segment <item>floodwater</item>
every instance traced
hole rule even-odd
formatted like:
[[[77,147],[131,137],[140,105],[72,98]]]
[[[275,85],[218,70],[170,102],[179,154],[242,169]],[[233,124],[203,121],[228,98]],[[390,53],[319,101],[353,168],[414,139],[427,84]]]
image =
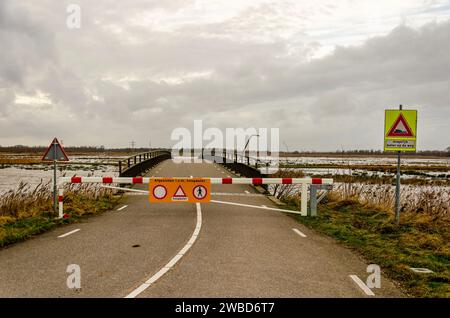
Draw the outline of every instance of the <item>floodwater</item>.
[[[3,169],[0,165],[0,193],[9,190],[16,188],[22,182],[26,183],[32,188],[41,183],[46,183],[53,180],[53,165],[41,164],[43,165],[23,165],[15,164],[13,165],[4,165]],[[72,157],[70,165],[58,165],[57,172],[57,177],[66,176],[72,176],[76,175],[81,176],[118,176],[118,168],[116,164],[119,159],[94,157]]]
[[[374,165],[387,164],[396,166],[396,158],[379,158],[369,157],[365,158],[361,157],[353,158],[325,157],[290,157],[288,158],[280,158],[280,163],[285,164],[338,164],[344,166],[341,168],[297,168],[293,170],[302,170],[306,175],[313,176],[322,176],[350,174],[355,175],[363,175],[392,176],[392,173],[378,172],[348,168],[354,165]],[[0,192],[16,188],[22,182],[28,183],[32,188],[42,182],[48,182],[52,180],[53,176],[52,166],[44,164],[40,165],[8,165],[0,166]],[[58,166],[57,176],[72,176],[76,175],[83,176],[118,176],[118,172],[117,161],[126,157],[112,157],[90,156],[86,156],[71,157],[71,164]],[[438,159],[418,159],[402,159],[402,165],[433,166],[442,166],[448,169],[445,171],[419,171],[420,175],[401,175],[405,178],[413,177],[422,178],[445,179],[450,178],[450,159],[446,158]],[[273,161],[268,171],[272,173],[276,172]]]

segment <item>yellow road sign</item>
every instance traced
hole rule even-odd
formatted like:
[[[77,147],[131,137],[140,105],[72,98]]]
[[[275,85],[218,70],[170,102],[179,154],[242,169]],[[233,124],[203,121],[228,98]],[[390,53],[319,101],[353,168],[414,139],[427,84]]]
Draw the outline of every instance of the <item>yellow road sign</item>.
[[[149,182],[149,201],[153,203],[160,202],[170,203],[177,202],[202,203],[209,202],[211,198],[211,184],[210,179],[196,178],[151,178]]]
[[[384,143],[384,151],[391,151],[416,152],[417,123],[417,110],[385,110],[385,120]]]

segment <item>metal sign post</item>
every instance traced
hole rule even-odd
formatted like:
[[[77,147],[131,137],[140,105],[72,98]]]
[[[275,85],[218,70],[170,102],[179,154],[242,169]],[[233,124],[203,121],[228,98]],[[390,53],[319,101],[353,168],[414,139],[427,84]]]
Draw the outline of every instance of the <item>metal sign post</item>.
[[[400,221],[400,198],[401,194],[400,190],[401,182],[401,152],[416,152],[417,124],[417,110],[404,110],[401,104],[398,110],[385,110],[385,117],[384,147],[384,151],[393,151],[397,152],[397,169],[396,178],[395,201],[395,219],[398,225]]]
[[[57,165],[56,154],[57,156],[57,145],[54,141],[53,146],[54,158],[55,158],[53,162],[54,173],[53,184],[53,200],[54,212],[56,213],[58,212],[57,207]]]
[[[401,167],[401,151],[397,151],[397,166],[396,183],[396,187],[395,210],[395,214],[396,224],[398,225],[400,222],[400,199],[401,173],[400,171]],[[398,110],[402,110],[402,105],[400,105]]]
[[[69,161],[68,157],[64,150],[62,146],[55,137],[45,153],[42,159],[44,161],[53,161],[53,168],[54,172],[53,177],[53,204],[54,212],[58,214],[58,201],[57,178],[57,160],[64,161]]]

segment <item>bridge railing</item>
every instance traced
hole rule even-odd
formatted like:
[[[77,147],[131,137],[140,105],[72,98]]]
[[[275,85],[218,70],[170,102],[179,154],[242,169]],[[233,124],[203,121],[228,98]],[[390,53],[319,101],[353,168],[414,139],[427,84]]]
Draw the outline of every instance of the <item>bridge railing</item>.
[[[265,157],[251,156],[249,152],[239,152],[235,150],[219,149],[202,149],[202,158],[206,159],[210,158],[216,162],[224,164],[233,166],[234,170],[244,175],[253,177],[259,175],[263,176],[269,173],[263,173],[260,169],[264,167],[267,171],[271,163],[271,160],[267,160]]]
[[[125,159],[119,160],[118,164],[119,168],[119,176],[126,176],[127,172],[131,171],[135,167],[142,165],[143,167],[144,163],[152,161],[152,159],[163,157],[165,158],[168,157],[170,158],[171,152],[166,150],[156,150],[152,151],[144,152],[136,154]]]

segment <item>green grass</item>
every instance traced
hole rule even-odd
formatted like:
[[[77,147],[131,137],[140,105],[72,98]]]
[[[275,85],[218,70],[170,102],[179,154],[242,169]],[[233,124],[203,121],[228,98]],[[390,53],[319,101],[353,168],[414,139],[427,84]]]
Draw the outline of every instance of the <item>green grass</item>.
[[[317,218],[293,216],[300,222],[320,232],[330,236],[361,254],[368,262],[378,264],[386,275],[399,283],[406,293],[414,297],[450,297],[450,253],[449,234],[450,228],[448,222],[440,220],[424,214],[406,214],[399,226],[395,225],[392,214],[375,208],[371,208],[351,200],[344,200],[336,202],[330,202],[319,207]],[[434,274],[419,274],[411,271],[409,267],[423,267],[433,270]],[[298,208],[299,202],[293,198],[285,202],[292,208]]]

